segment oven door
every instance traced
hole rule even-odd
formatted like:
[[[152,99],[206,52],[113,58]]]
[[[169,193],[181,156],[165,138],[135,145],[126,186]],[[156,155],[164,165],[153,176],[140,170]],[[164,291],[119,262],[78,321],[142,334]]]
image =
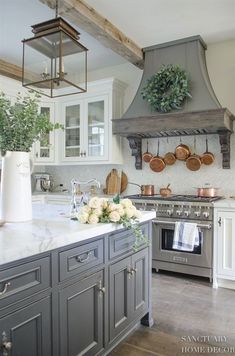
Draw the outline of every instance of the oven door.
[[[197,222],[200,229],[200,242],[198,247],[194,248],[194,251],[190,252],[186,251],[176,250],[172,248],[175,224],[176,222],[162,219],[153,219],[153,233],[152,246],[153,244],[152,253],[153,259],[156,260],[174,263],[186,264],[193,266],[207,267],[212,268],[212,235],[213,237],[212,226],[210,222],[207,223],[199,221]],[[184,222],[196,222],[188,220]]]

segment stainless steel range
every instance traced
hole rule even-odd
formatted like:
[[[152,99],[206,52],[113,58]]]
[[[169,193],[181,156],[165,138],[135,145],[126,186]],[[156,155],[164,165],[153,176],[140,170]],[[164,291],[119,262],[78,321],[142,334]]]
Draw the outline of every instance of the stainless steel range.
[[[152,260],[152,267],[158,271],[159,269],[208,277],[212,282],[213,234],[213,202],[221,198],[221,197],[208,198],[189,195],[174,195],[170,197],[164,198],[159,195],[144,197],[139,195],[128,196],[133,202],[136,207],[141,210],[152,210],[156,211],[156,217],[153,222]],[[173,242],[175,222],[196,222],[200,232],[199,237],[199,246],[196,246],[192,252],[173,249]]]

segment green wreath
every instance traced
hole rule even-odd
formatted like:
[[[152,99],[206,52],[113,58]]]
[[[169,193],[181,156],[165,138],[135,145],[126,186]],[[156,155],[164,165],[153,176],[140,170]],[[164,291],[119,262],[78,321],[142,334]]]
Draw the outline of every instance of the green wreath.
[[[153,110],[161,112],[168,112],[175,109],[181,109],[181,105],[185,99],[187,97],[191,98],[191,94],[189,92],[189,79],[187,74],[185,70],[176,65],[163,65],[158,72],[151,77],[147,82],[146,86],[142,89],[141,93],[144,100],[145,100],[149,103]]]

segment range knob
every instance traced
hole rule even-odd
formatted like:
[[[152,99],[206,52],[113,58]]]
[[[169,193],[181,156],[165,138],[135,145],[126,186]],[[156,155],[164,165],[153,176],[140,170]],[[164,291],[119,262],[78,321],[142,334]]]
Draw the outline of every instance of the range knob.
[[[167,211],[166,211],[168,216],[172,216],[173,214],[173,209],[167,209]]]
[[[201,213],[200,209],[199,211],[195,211],[194,213],[196,217],[200,217]]]
[[[182,210],[176,210],[176,213],[179,217],[182,213]]]
[[[203,217],[208,218],[209,218],[210,213],[208,212],[210,211],[204,211],[203,213]]]
[[[190,211],[189,210],[185,210],[187,211],[184,211],[184,214],[187,218],[190,214]]]

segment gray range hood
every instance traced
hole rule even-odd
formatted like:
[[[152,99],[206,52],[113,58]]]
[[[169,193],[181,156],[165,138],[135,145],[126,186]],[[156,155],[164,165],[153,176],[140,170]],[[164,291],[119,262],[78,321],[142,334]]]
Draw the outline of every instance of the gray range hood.
[[[222,108],[216,97],[210,82],[207,70],[205,56],[206,45],[200,36],[191,37],[150,47],[143,49],[145,57],[143,76],[135,97],[130,106],[122,118],[113,120],[113,134],[117,134],[126,137],[129,141],[132,152],[136,159],[136,169],[142,169],[142,138],[166,137],[190,135],[219,134],[219,136],[223,158],[223,168],[230,168],[230,136],[233,131],[233,121],[234,117],[226,108]],[[189,75],[190,79],[190,91],[192,98],[185,101],[181,110],[172,111],[168,113],[163,113],[153,112],[148,104],[142,97],[141,92],[147,81],[150,77],[158,71],[163,64],[176,64],[185,69]]]

